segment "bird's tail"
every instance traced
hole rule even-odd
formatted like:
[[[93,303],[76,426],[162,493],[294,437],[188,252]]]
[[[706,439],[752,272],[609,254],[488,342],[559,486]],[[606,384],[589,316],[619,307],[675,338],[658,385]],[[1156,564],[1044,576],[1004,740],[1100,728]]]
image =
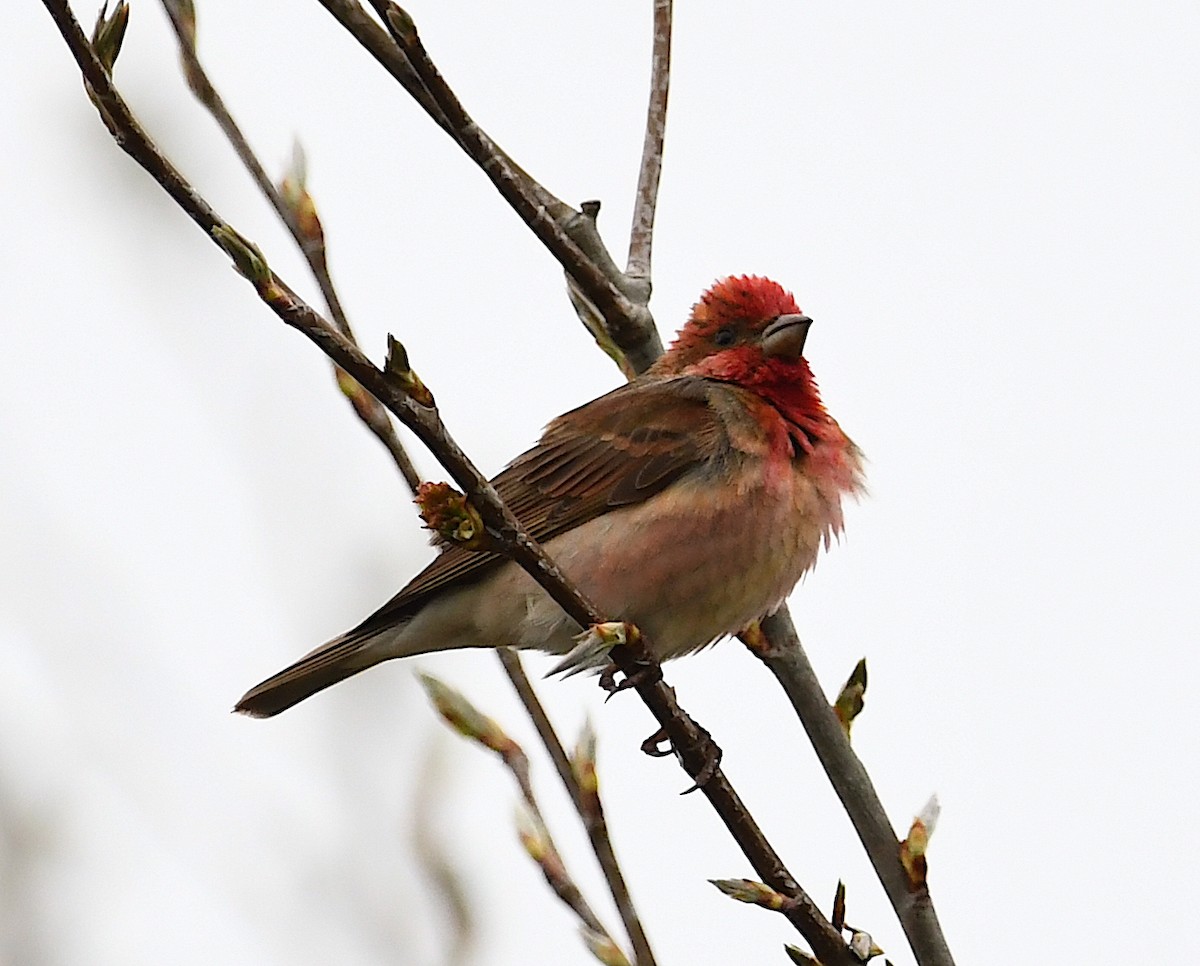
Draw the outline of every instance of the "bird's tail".
[[[234,711],[258,718],[270,717],[284,711],[308,697],[378,663],[388,655],[382,655],[371,646],[372,640],[352,633],[334,639],[309,653],[295,663],[250,689],[235,705]]]

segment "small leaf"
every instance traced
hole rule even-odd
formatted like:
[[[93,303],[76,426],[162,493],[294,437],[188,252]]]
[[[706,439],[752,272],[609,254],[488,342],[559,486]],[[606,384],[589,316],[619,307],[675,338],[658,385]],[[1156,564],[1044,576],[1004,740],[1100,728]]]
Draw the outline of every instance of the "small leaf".
[[[598,793],[598,776],[596,766],[596,750],[597,736],[589,718],[586,719],[577,739],[571,759],[572,771],[582,793],[586,796],[592,797]]]
[[[324,246],[323,229],[312,197],[307,188],[307,160],[302,146],[298,140],[293,143],[292,159],[279,184],[279,192],[285,204],[292,214],[299,232],[308,243],[318,246]]]
[[[848,737],[853,721],[863,709],[865,693],[867,688],[867,667],[865,657],[856,664],[850,676],[842,688],[833,706],[835,713]]]
[[[841,931],[845,923],[846,901],[846,890],[844,882],[839,880],[835,891],[835,895],[832,908],[831,923],[836,930]]]
[[[854,931],[850,940],[849,945],[852,953],[864,963],[875,957],[883,954],[883,950],[875,944],[871,936],[863,931]]]
[[[525,851],[534,862],[541,864],[553,850],[553,845],[543,824],[524,802],[518,804],[516,812],[516,821],[518,837]]]
[[[594,957],[605,966],[630,966],[628,958],[610,937],[598,933],[585,926],[581,926],[581,935],[585,944]]]
[[[211,233],[220,246],[231,258],[237,271],[253,283],[261,292],[273,282],[273,276],[270,268],[258,247],[228,225],[221,224],[213,228]]]
[[[123,44],[130,12],[125,0],[119,0],[111,15],[108,14],[107,0],[98,14],[91,39],[92,47],[98,59],[110,75]]]
[[[547,672],[547,676],[559,674],[569,677],[604,663],[609,652],[616,646],[637,643],[640,639],[640,632],[636,625],[627,622],[611,621],[592,625],[574,638],[575,646],[554,666]]]
[[[385,375],[407,395],[422,406],[430,407],[434,406],[434,397],[419,377],[411,368],[406,349],[403,344],[388,333],[388,351],[385,366]]]

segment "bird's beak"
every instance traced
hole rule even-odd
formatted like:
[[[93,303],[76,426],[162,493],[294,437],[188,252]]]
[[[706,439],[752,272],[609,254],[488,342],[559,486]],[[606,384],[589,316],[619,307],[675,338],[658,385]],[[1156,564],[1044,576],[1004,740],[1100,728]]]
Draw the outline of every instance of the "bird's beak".
[[[768,325],[762,335],[762,346],[764,354],[769,357],[779,358],[789,361],[795,361],[801,357],[804,347],[807,334],[812,321],[809,317],[798,314],[789,314],[780,316]]]

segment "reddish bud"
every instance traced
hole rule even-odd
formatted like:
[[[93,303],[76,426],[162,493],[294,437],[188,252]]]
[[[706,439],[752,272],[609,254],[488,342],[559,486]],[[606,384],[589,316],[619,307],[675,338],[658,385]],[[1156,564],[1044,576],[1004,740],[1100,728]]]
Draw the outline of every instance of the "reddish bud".
[[[433,532],[435,542],[478,550],[490,549],[491,542],[480,515],[465,496],[447,483],[435,483],[425,482],[419,487],[415,501],[426,528]]]

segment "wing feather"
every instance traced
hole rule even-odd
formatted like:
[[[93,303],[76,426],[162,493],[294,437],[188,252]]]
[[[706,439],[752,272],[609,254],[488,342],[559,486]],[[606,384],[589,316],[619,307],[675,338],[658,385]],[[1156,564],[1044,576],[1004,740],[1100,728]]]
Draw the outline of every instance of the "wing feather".
[[[711,393],[722,391],[718,384],[696,377],[636,380],[552,421],[536,446],[519,456],[492,481],[501,497],[537,541],[544,541],[618,507],[638,503],[663,490],[684,475],[726,456],[730,443],[717,408],[712,405]],[[432,594],[452,584],[476,579],[503,558],[451,547],[444,550],[389,602],[346,636],[367,637],[413,613]]]

